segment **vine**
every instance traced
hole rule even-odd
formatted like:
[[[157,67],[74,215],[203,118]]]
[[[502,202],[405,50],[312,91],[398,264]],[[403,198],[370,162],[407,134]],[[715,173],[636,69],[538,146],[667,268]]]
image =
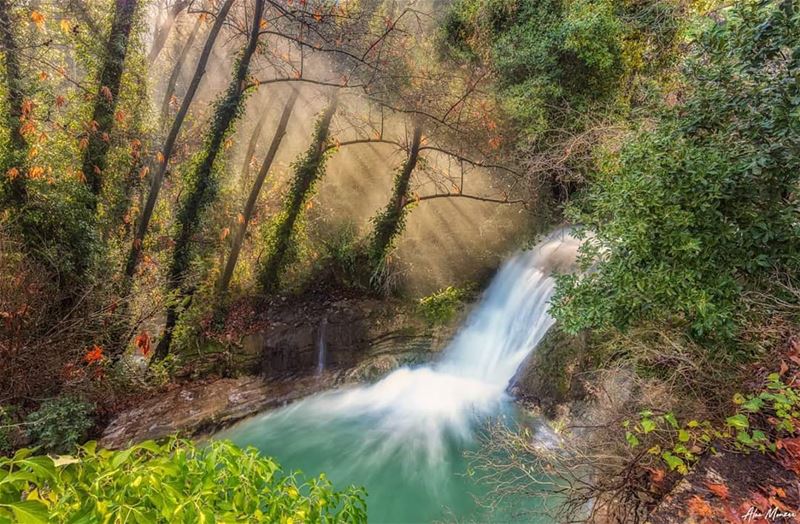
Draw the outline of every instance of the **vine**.
[[[289,263],[296,259],[298,251],[297,235],[302,218],[302,214],[308,201],[314,193],[316,185],[325,173],[325,165],[331,150],[327,147],[330,133],[330,123],[338,105],[335,97],[316,122],[311,147],[293,164],[294,176],[284,201],[283,208],[264,228],[263,241],[265,246],[266,258],[259,271],[259,283],[263,291],[270,292],[279,289],[281,275]]]

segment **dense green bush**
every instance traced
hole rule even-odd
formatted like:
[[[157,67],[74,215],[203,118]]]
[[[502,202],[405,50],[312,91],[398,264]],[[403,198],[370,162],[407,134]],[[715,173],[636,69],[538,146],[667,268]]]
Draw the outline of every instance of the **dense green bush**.
[[[354,488],[336,492],[324,475],[302,483],[295,475],[284,473],[272,459],[262,457],[253,449],[241,450],[229,442],[216,441],[200,448],[188,441],[173,439],[161,445],[148,441],[122,451],[99,450],[94,442],[87,443],[73,456],[33,456],[30,449],[19,450],[12,458],[0,458],[0,522],[16,520],[33,524],[51,522],[125,522],[134,523],[263,522],[277,523],[328,522],[367,522],[363,491]]]
[[[364,275],[363,266],[365,262],[365,247],[359,233],[357,225],[353,221],[349,221],[333,224],[324,231],[319,233],[321,246],[319,264],[323,270],[330,270],[332,279],[336,284],[350,288],[362,289],[367,287],[367,279]]]
[[[575,130],[581,127],[579,114],[589,112],[596,122],[609,109],[625,103],[615,99],[633,84],[635,75],[642,72],[650,73],[670,63],[669,57],[673,55],[682,18],[679,14],[680,4],[676,2],[627,2],[616,0],[580,0],[571,2],[560,0],[457,0],[451,7],[442,25],[443,50],[460,60],[481,62],[495,72],[500,101],[507,114],[528,140],[538,140],[545,134],[561,128]]]
[[[454,319],[456,315],[463,306],[465,301],[472,297],[474,292],[472,286],[458,287],[449,286],[432,294],[419,300],[418,308],[420,312],[427,321],[434,325],[446,324]]]
[[[695,336],[730,335],[736,331],[736,309],[744,288],[767,280],[776,270],[795,277],[800,261],[800,237],[797,190],[800,175],[800,19],[791,2],[768,1],[743,5],[725,12],[726,21],[707,31],[701,38],[686,73],[687,85],[686,101],[663,116],[655,129],[642,131],[606,162],[581,200],[570,211],[571,217],[594,235],[581,248],[585,268],[593,271],[577,276],[561,276],[552,312],[572,332],[587,327],[626,327],[645,320],[665,320],[689,323]]]
[[[93,410],[91,404],[69,397],[61,397],[45,401],[38,410],[29,414],[26,421],[28,434],[35,446],[39,446],[48,452],[63,453],[72,452],[79,443],[84,441],[88,431],[94,424],[90,415]]]

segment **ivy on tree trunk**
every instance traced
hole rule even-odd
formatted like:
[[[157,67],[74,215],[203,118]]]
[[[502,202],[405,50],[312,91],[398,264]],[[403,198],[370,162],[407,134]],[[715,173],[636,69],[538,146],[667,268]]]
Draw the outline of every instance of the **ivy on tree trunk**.
[[[215,161],[234,122],[241,114],[246,91],[249,66],[257,48],[261,18],[265,0],[256,0],[252,26],[249,33],[248,40],[234,69],[234,75],[225,93],[216,105],[213,120],[203,148],[197,155],[192,173],[188,179],[187,195],[183,201],[177,217],[177,229],[174,239],[174,248],[167,281],[168,292],[173,295],[173,299],[167,309],[165,329],[156,350],[155,357],[160,360],[168,355],[171,344],[173,332],[179,316],[178,303],[190,301],[195,289],[184,282],[189,268],[191,255],[191,241],[198,228],[203,210],[214,198],[216,191],[213,169]]]
[[[107,155],[110,148],[110,135],[114,126],[116,109],[133,22],[138,0],[116,0],[116,6],[107,48],[107,55],[104,61],[99,80],[100,86],[97,94],[88,136],[88,142],[84,151],[82,162],[82,170],[88,186],[95,198],[91,199],[91,207],[96,207],[97,201],[102,189],[102,176],[107,164]]]
[[[3,50],[4,65],[3,69],[7,106],[6,114],[4,119],[10,136],[10,150],[0,161],[0,177],[7,180],[10,196],[13,203],[20,204],[24,203],[27,198],[27,190],[25,182],[24,165],[27,147],[26,141],[21,131],[21,124],[23,117],[24,94],[22,88],[20,68],[16,42],[13,31],[11,16],[10,0],[0,0],[0,40]]]
[[[383,263],[397,236],[403,230],[406,214],[406,206],[409,196],[410,179],[418,161],[422,134],[421,127],[417,124],[413,130],[411,145],[407,159],[395,178],[392,194],[389,202],[385,209],[373,219],[374,227],[370,240],[369,251],[370,261],[373,269],[380,267]]]
[[[143,244],[168,167],[170,158],[174,149],[179,133],[200,83],[206,71],[206,67],[212,50],[226,18],[235,0],[227,0],[220,8],[197,63],[196,69],[170,131],[164,143],[158,163],[158,168],[153,177],[148,197],[138,223],[126,265],[125,275],[128,282],[132,278],[141,257]]]
[[[260,270],[259,281],[262,291],[271,292],[279,288],[281,274],[290,261],[296,226],[308,200],[313,194],[314,186],[324,173],[328,141],[330,133],[330,124],[338,104],[336,96],[334,96],[317,122],[312,142],[305,154],[295,163],[294,177],[283,205],[283,209],[275,218],[271,224],[267,239],[267,256]]]

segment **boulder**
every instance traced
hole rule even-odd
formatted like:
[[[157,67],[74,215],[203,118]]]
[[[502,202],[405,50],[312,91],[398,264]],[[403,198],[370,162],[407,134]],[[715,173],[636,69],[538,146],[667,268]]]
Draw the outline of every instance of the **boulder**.
[[[579,374],[587,369],[588,351],[587,334],[571,335],[565,332],[555,325],[548,332],[538,345],[525,359],[511,380],[507,389],[510,394],[519,400],[539,407],[546,416],[553,417],[558,416],[559,406],[584,398],[586,392]]]

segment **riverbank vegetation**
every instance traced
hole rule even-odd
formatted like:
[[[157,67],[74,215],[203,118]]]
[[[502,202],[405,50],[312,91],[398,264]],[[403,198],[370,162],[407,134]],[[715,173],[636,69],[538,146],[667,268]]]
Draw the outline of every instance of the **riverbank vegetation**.
[[[258,522],[366,522],[364,494],[354,488],[344,492],[335,491],[323,476],[306,481],[285,473],[270,459],[261,457],[254,449],[242,450],[227,442],[219,441],[201,449],[188,441],[173,439],[161,444],[145,441],[125,450],[114,452],[97,448],[96,442],[89,442],[77,449],[74,455],[48,456],[32,456],[30,450],[24,449],[7,458],[0,457],[0,474],[3,481],[0,490],[0,515],[5,521],[30,523],[95,521],[120,522],[212,522],[220,520]],[[28,493],[24,500],[20,500],[19,492]]]
[[[334,491],[322,478],[298,484],[271,461],[220,443],[201,449],[181,440],[104,453],[87,444],[116,413],[185,379],[241,374],[228,357],[245,349],[244,315],[295,297],[363,296],[406,300],[429,325],[448,324],[507,253],[533,243],[546,230],[569,223],[583,239],[579,274],[559,275],[552,310],[560,337],[580,341],[545,368],[559,376],[556,423],[573,448],[570,462],[532,447],[528,435],[498,427],[487,444],[494,458],[481,464],[489,480],[551,468],[582,474],[550,479],[566,502],[562,516],[591,506],[590,517],[640,522],[675,482],[714,447],[783,456],[796,437],[798,317],[798,179],[800,167],[800,10],[795,0],[765,0],[728,3],[681,0],[455,0],[443,3],[303,0],[104,0],[99,2],[0,0],[0,455],[0,515],[0,519],[73,515],[91,511],[192,520],[226,511],[235,517],[262,511],[264,520],[364,519],[362,494]],[[177,484],[230,486],[240,471],[252,497],[235,501],[224,488],[202,502],[158,499]],[[101,493],[91,477],[114,472],[131,491]],[[173,468],[180,457],[187,467],[158,486],[147,479],[156,468]],[[212,340],[227,364],[197,368]],[[70,458],[27,456],[26,446]],[[85,505],[105,497],[117,501],[106,507]],[[233,468],[202,469],[217,460]],[[510,450],[511,464],[495,460]]]
[[[575,435],[573,457],[541,452],[523,436],[499,427],[488,447],[516,451],[510,464],[482,464],[490,471],[524,472],[526,467],[555,467],[565,475],[550,477],[557,491],[567,490],[564,516],[590,508],[584,518],[642,522],[674,484],[704,455],[727,449],[735,454],[766,453],[788,470],[797,473],[794,447],[797,437],[796,355],[798,344],[798,165],[800,149],[800,15],[796,1],[742,3],[715,11],[715,17],[693,39],[670,88],[668,102],[630,128],[623,138],[595,149],[596,167],[566,212],[584,238],[580,258],[584,272],[561,276],[551,310],[563,331],[589,338],[559,371],[584,384],[591,405],[563,415],[564,432]],[[734,499],[726,502],[726,478],[710,490],[711,503],[701,498],[680,511],[692,517],[728,520],[745,513]],[[795,492],[772,497],[771,505],[791,506]],[[756,477],[767,494],[771,480]],[[585,482],[584,466],[593,472]]]

